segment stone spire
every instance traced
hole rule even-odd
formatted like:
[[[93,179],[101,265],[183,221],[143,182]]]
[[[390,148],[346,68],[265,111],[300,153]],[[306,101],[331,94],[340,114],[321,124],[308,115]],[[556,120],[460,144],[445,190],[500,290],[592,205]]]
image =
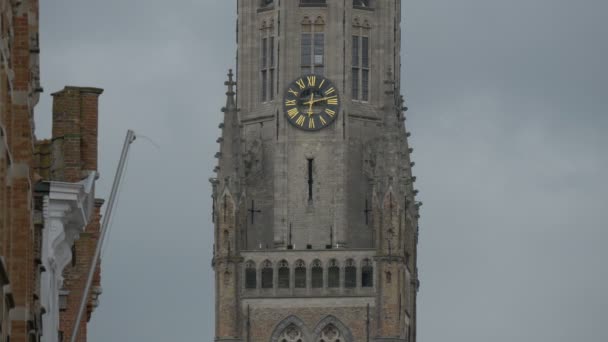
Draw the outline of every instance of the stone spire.
[[[219,190],[222,191],[226,188],[235,195],[239,192],[241,167],[240,168],[241,140],[241,132],[237,106],[236,106],[234,86],[237,84],[233,79],[233,75],[232,70],[229,70],[228,79],[225,83],[227,87],[226,97],[226,106],[221,109],[224,114],[224,119],[220,127],[222,130],[221,138],[217,140],[220,142],[220,151],[215,155],[219,160],[219,166],[217,169]]]

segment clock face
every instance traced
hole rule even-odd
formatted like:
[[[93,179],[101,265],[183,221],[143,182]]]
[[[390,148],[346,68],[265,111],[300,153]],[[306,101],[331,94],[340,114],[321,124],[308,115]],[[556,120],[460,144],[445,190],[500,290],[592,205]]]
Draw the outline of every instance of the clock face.
[[[283,106],[286,117],[291,124],[300,129],[310,131],[316,131],[326,127],[335,121],[339,111],[340,99],[337,89],[329,79],[319,75],[305,75],[298,78],[289,85],[286,90],[284,96],[284,104]]]

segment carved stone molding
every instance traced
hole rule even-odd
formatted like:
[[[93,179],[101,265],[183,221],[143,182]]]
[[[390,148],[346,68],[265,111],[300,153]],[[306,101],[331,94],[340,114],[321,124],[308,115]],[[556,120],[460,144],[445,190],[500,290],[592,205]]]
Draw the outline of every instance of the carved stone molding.
[[[42,273],[40,287],[41,303],[46,312],[43,317],[43,342],[57,342],[59,325],[59,293],[63,283],[63,270],[72,259],[72,247],[74,242],[85,229],[91,218],[95,202],[94,195],[94,184],[97,176],[97,172],[91,172],[87,178],[78,183],[50,182],[49,190],[43,200],[43,213],[44,227],[42,241],[41,261],[46,271]]]

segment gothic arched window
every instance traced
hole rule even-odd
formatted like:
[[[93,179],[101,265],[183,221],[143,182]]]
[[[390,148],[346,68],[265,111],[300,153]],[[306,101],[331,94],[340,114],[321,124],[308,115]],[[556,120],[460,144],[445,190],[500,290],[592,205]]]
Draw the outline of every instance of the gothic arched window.
[[[364,287],[373,287],[374,278],[373,273],[373,266],[372,262],[368,259],[364,259],[362,262],[361,272],[362,272],[361,286]]]
[[[350,259],[348,259],[345,264],[345,287],[348,288],[355,288],[357,284],[356,278],[356,274],[357,270],[354,260]]]
[[[317,341],[320,342],[345,342],[345,341],[341,334],[339,330],[336,326],[332,324],[328,324],[328,325],[324,327]]]
[[[304,338],[301,330],[294,324],[291,324],[283,331],[278,340],[280,342],[303,342]]]
[[[323,286],[323,267],[321,261],[317,259],[312,262],[311,273],[311,284],[312,288],[322,288]]]
[[[265,289],[272,288],[273,288],[273,267],[272,263],[268,260],[267,260],[262,263],[261,278],[261,287]]]
[[[283,260],[279,262],[278,267],[278,288],[289,288],[290,286],[290,274],[289,265],[287,261]]]
[[[250,260],[245,264],[245,287],[248,289],[255,289],[257,286],[257,272],[255,262],[254,262]]]
[[[306,288],[306,265],[304,261],[302,260],[298,260],[295,264],[295,288]]]
[[[333,259],[329,261],[328,268],[328,287],[331,288],[336,288],[340,286],[340,271],[338,262],[334,259]]]

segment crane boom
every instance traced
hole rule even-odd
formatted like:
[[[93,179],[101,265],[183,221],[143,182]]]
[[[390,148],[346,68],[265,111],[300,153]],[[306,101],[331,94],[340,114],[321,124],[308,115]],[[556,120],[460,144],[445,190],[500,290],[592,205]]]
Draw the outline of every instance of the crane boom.
[[[102,247],[114,206],[115,201],[119,187],[122,178],[126,160],[129,150],[131,144],[136,138],[135,134],[132,130],[128,130],[123,146],[119,162],[114,179],[110,195],[100,229],[100,235],[96,247],[95,253],[92,259],[87,279],[78,311],[70,341],[75,342],[77,337],[80,324],[88,298],[89,292],[95,272]]]

